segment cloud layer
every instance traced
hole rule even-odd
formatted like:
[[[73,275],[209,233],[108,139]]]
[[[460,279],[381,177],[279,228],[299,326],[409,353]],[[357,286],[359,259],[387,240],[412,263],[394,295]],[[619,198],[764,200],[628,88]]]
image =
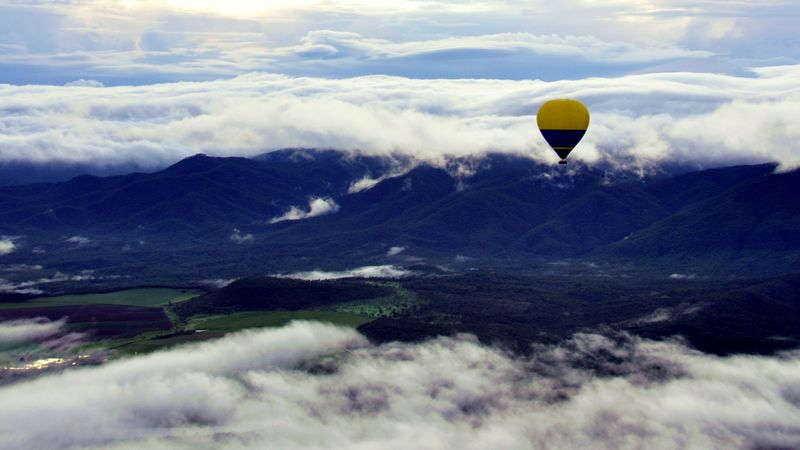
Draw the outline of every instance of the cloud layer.
[[[592,112],[592,124],[573,157],[588,164],[609,163],[636,171],[670,161],[705,166],[777,160],[789,169],[800,164],[796,142],[800,141],[800,129],[794,123],[795,112],[800,109],[800,65],[759,69],[756,77],[680,73],[639,75],[557,82],[482,80],[420,80],[382,76],[342,79],[295,78],[266,74],[252,74],[222,81],[107,88],[86,87],[0,86],[0,161],[87,162],[103,165],[129,163],[156,168],[201,151],[213,155],[252,155],[273,149],[307,147],[357,150],[371,154],[401,153],[421,160],[439,161],[448,156],[478,155],[490,151],[513,152],[551,163],[557,160],[536,129],[534,115],[541,102],[558,96],[583,99]]]
[[[340,1],[270,1],[232,0],[224,2],[173,0],[83,0],[76,2],[22,0],[0,4],[0,82],[92,85],[95,78],[107,85],[185,80],[207,80],[265,70],[293,75],[329,77],[381,74],[426,78],[570,79],[666,69],[742,74],[747,67],[797,63],[800,59],[796,27],[797,7],[792,1],[741,2],[666,0],[657,3],[639,0],[602,1],[568,0],[557,2],[507,0],[458,2],[436,0]]]
[[[751,356],[720,358],[694,352],[674,343],[644,341],[624,336],[616,340],[593,334],[579,335],[559,346],[538,348],[532,358],[516,358],[466,337],[442,338],[422,344],[393,344],[373,346],[353,331],[320,324],[296,322],[284,328],[241,333],[213,342],[110,363],[101,367],[80,369],[0,388],[0,446],[11,448],[93,446],[108,448],[421,448],[633,448],[787,448],[800,446],[800,392],[800,359],[795,355],[768,358]]]

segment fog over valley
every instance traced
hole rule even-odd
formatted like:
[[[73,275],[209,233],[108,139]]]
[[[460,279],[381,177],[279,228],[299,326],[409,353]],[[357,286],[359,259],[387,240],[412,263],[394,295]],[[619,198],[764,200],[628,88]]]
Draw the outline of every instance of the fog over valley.
[[[199,447],[232,448],[455,448],[573,448],[587,445],[620,448],[720,447],[788,448],[800,445],[800,409],[797,387],[800,382],[800,358],[792,353],[774,357],[742,356],[720,358],[693,351],[677,342],[655,342],[624,335],[579,334],[557,346],[538,346],[530,357],[516,357],[463,336],[440,338],[423,343],[373,345],[353,331],[321,324],[298,322],[281,329],[241,332],[216,341],[40,378],[1,388],[0,441],[4,447],[195,448]]]

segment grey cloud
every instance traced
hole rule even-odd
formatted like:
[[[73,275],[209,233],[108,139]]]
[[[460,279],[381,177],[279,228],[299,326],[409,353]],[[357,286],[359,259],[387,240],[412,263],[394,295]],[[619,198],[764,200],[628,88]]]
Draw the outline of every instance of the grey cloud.
[[[800,357],[796,354],[774,357],[740,356],[721,358],[692,351],[676,343],[582,334],[559,346],[539,346],[531,357],[521,358],[479,344],[471,337],[441,338],[421,344],[370,345],[355,332],[326,325],[296,322],[284,328],[242,333],[216,341],[49,376],[0,388],[0,446],[19,448],[45,447],[50,448],[100,446],[106,448],[462,448],[473,449],[506,448],[788,448],[800,446],[800,406],[796,387],[800,381]]]
[[[706,59],[714,55],[710,52],[689,50],[667,45],[641,46],[623,42],[607,42],[592,36],[535,35],[528,33],[505,33],[471,36],[456,36],[427,40],[397,42],[364,36],[357,33],[328,30],[318,30],[307,33],[300,45],[274,50],[272,69],[286,74],[328,76],[349,76],[365,74],[380,74],[424,78],[462,78],[543,79],[580,78],[591,75],[619,75],[669,61]]]
[[[421,41],[394,42],[382,39],[368,38],[357,33],[326,30],[319,30],[308,33],[303,39],[302,45],[290,50],[302,52],[311,48],[325,48],[320,52],[323,57],[346,56],[358,56],[372,59],[381,58],[404,58],[428,54],[438,55],[446,59],[448,52],[483,52],[483,55],[502,54],[519,51],[525,51],[535,54],[550,54],[583,58],[596,61],[629,62],[649,62],[681,58],[702,58],[712,55],[708,52],[687,50],[675,47],[664,46],[652,47],[638,47],[632,44],[623,42],[607,42],[591,36],[534,35],[529,33],[503,33],[474,36],[455,36],[442,39]]]
[[[730,73],[743,73],[747,67],[797,63],[800,58],[795,28],[796,8],[789,2],[751,3],[667,1],[654,8],[642,1],[592,2],[573,0],[546,4],[538,1],[425,2],[407,1],[375,5],[370,2],[301,2],[281,8],[257,8],[248,17],[224,13],[236,10],[236,4],[223,8],[207,2],[187,2],[184,9],[160,0],[121,5],[113,1],[86,1],[80,7],[55,1],[30,6],[24,2],[0,6],[0,29],[10,30],[0,36],[0,64],[5,65],[4,81],[24,83],[48,80],[61,84],[88,76],[110,84],[184,80],[209,80],[263,69],[297,75],[335,77],[371,74],[389,74],[413,77],[553,79],[617,75],[671,64],[683,70],[724,70]]]

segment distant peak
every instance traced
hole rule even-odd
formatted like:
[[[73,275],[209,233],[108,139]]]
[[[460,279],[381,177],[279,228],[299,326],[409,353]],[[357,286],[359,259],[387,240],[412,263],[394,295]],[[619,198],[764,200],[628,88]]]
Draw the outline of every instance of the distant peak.
[[[163,170],[162,173],[172,174],[179,173],[204,171],[211,169],[217,166],[217,161],[219,158],[212,157],[202,153],[199,153],[179,161]]]

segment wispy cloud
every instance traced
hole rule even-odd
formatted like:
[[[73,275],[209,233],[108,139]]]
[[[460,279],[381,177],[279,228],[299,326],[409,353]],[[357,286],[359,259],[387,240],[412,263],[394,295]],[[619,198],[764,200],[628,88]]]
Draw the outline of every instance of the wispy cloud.
[[[288,274],[278,274],[274,276],[306,280],[326,280],[348,278],[400,278],[408,276],[413,272],[390,265],[380,265],[378,266],[366,266],[343,271],[326,271],[318,270],[299,272]]]
[[[51,275],[25,281],[13,282],[0,278],[0,292],[37,295],[44,293],[42,286],[48,284],[70,282],[82,282],[96,280],[111,280],[123,278],[121,275],[96,275],[93,270],[85,270],[75,274],[69,274],[57,271]]]
[[[269,223],[273,224],[285,221],[295,221],[335,213],[339,211],[340,207],[333,199],[327,198],[311,198],[306,209],[299,207],[293,206],[283,215],[270,219]]]
[[[392,246],[387,252],[387,256],[394,256],[399,254],[403,252],[408,248],[404,246]]]
[[[739,356],[723,358],[698,353],[674,343],[581,334],[560,345],[539,347],[530,358],[517,358],[467,337],[443,338],[419,344],[371,345],[354,331],[320,324],[297,322],[280,329],[245,332],[213,342],[120,361],[0,388],[0,445],[7,448],[112,446],[161,448],[190,447],[239,448],[356,448],[363,446],[386,448],[580,448],[589,442],[598,447],[672,448],[679,445],[694,448],[794,448],[800,444],[797,386],[800,382],[800,356],[793,354],[782,357]]]
[[[87,237],[83,236],[76,235],[65,239],[65,242],[72,244],[78,247],[86,246],[94,242],[93,240]]]
[[[669,275],[669,279],[676,280],[695,280],[699,278],[698,275],[694,274],[674,273],[673,273]]]
[[[28,272],[42,270],[43,266],[39,265],[23,264],[0,264],[0,272]]]
[[[221,278],[217,279],[208,279],[196,281],[205,286],[219,289],[224,287],[236,281],[236,279],[224,279]]]
[[[234,229],[229,238],[233,242],[237,244],[245,244],[254,242],[255,238],[251,233],[244,234],[238,229]]]

